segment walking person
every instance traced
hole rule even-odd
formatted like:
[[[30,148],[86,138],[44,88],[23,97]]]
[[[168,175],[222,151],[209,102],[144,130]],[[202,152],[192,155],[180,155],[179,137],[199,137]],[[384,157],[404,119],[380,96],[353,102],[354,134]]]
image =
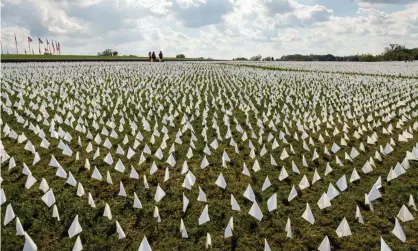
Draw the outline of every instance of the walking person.
[[[155,52],[152,52],[152,61],[155,62],[156,61],[156,57]]]
[[[152,56],[151,52],[148,53],[149,60],[151,63]]]
[[[163,56],[162,51],[160,51],[159,56],[159,61],[162,62],[163,62]]]

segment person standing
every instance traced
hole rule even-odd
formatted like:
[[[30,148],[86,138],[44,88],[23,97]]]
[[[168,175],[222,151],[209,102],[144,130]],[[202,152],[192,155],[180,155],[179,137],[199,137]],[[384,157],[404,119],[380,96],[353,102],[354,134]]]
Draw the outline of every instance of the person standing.
[[[161,62],[163,62],[163,56],[162,51],[160,51],[159,56],[160,63]]]
[[[152,61],[155,62],[156,61],[156,57],[155,52],[152,52]]]
[[[151,63],[152,56],[151,52],[148,53],[149,60]]]

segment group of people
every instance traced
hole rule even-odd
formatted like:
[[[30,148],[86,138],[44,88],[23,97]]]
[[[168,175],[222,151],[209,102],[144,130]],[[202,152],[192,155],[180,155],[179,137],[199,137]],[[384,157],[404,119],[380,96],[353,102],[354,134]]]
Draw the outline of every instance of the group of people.
[[[155,52],[149,52],[148,54],[150,62],[157,62],[157,61],[156,57]],[[163,62],[163,56],[162,51],[160,51],[158,57],[159,55],[159,62]]]

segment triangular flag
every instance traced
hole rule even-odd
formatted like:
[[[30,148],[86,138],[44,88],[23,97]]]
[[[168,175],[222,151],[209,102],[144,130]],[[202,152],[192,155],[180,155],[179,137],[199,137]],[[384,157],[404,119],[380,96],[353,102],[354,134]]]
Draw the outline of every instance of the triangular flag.
[[[319,251],[331,251],[330,242],[328,236],[325,236],[325,237],[318,248]]]
[[[317,203],[318,207],[322,210],[323,209],[331,206],[331,204],[330,200],[327,195],[326,193],[323,193],[321,197]]]
[[[23,251],[33,251],[38,250],[36,245],[31,238],[27,233],[28,232],[24,232],[25,239],[24,248],[23,246]]]
[[[263,217],[263,215],[260,208],[257,203],[257,202],[254,201],[253,205],[252,206],[249,211],[249,214],[258,220],[261,221]]]
[[[348,236],[351,235],[351,231],[347,221],[345,217],[344,218],[338,227],[336,231],[337,235],[340,237]]]
[[[68,231],[68,234],[70,238],[71,238],[78,234],[82,232],[82,228],[79,222],[78,215],[76,215]]]
[[[108,204],[106,202],[104,211],[103,216],[108,218],[110,221],[112,218],[112,216],[110,208]]]
[[[294,198],[298,196],[297,190],[296,190],[294,185],[293,184],[292,189],[289,195],[288,200],[289,202],[294,199]]]
[[[226,186],[227,186],[226,182],[222,173],[221,172],[217,179],[215,183],[218,186],[225,190]]]
[[[252,188],[250,184],[249,183],[243,195],[249,200],[253,202],[255,202],[255,195]]]
[[[413,216],[405,205],[402,205],[402,206],[397,216],[402,222],[407,222],[413,220],[414,218]]]
[[[144,235],[144,237],[139,247],[138,251],[152,251],[150,244],[149,244],[147,239]]]
[[[11,205],[12,204],[8,204],[8,206],[7,206],[4,218],[4,226],[5,226],[15,218],[15,214]]]
[[[380,240],[381,245],[381,249],[379,250],[384,251],[392,251],[391,249],[386,243],[383,239],[382,236]]]
[[[303,218],[307,221],[312,224],[314,224],[315,220],[312,212],[308,203],[306,204],[306,208],[302,216],[302,218]]]
[[[268,208],[269,212],[270,212],[276,209],[277,207],[277,193],[275,193],[268,199],[267,204]]]
[[[232,210],[239,211],[240,211],[240,207],[238,203],[232,194],[231,195],[231,202]]]
[[[126,236],[118,221],[116,221],[116,230],[118,234],[118,239],[122,239],[126,237]]]
[[[83,250],[83,248],[80,237],[81,236],[77,236],[77,238],[72,250],[73,251],[79,251]]]
[[[285,230],[287,234],[288,239],[289,238],[293,238],[293,235],[291,225],[291,221],[289,217],[287,220],[287,221],[286,225]]]
[[[393,234],[399,239],[403,242],[407,241],[406,240],[406,237],[400,224],[397,218],[395,218],[395,226],[393,230],[392,231]]]
[[[209,215],[208,212],[208,205],[206,205],[203,210],[199,218],[199,225],[201,225],[209,221],[210,221]]]
[[[55,201],[55,197],[52,189],[49,189],[48,192],[45,193],[42,197],[42,199],[47,206],[50,207],[54,204],[56,200]]]
[[[165,191],[161,188],[159,184],[157,186],[156,192],[154,198],[155,201],[158,202],[166,195]]]

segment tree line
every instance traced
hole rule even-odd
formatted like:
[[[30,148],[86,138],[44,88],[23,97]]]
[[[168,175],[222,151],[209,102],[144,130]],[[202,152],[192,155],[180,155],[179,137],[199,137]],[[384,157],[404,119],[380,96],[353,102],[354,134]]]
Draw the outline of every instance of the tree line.
[[[335,56],[331,54],[321,55],[313,55],[315,54],[305,55],[300,54],[286,55],[275,59],[271,56],[265,57],[264,58],[260,55],[254,56],[248,59],[244,57],[237,57],[232,60],[239,61],[354,61],[367,62],[390,61],[407,61],[418,60],[418,48],[409,49],[404,46],[397,44],[391,44],[385,48],[383,53],[377,55],[367,54],[344,56]]]

